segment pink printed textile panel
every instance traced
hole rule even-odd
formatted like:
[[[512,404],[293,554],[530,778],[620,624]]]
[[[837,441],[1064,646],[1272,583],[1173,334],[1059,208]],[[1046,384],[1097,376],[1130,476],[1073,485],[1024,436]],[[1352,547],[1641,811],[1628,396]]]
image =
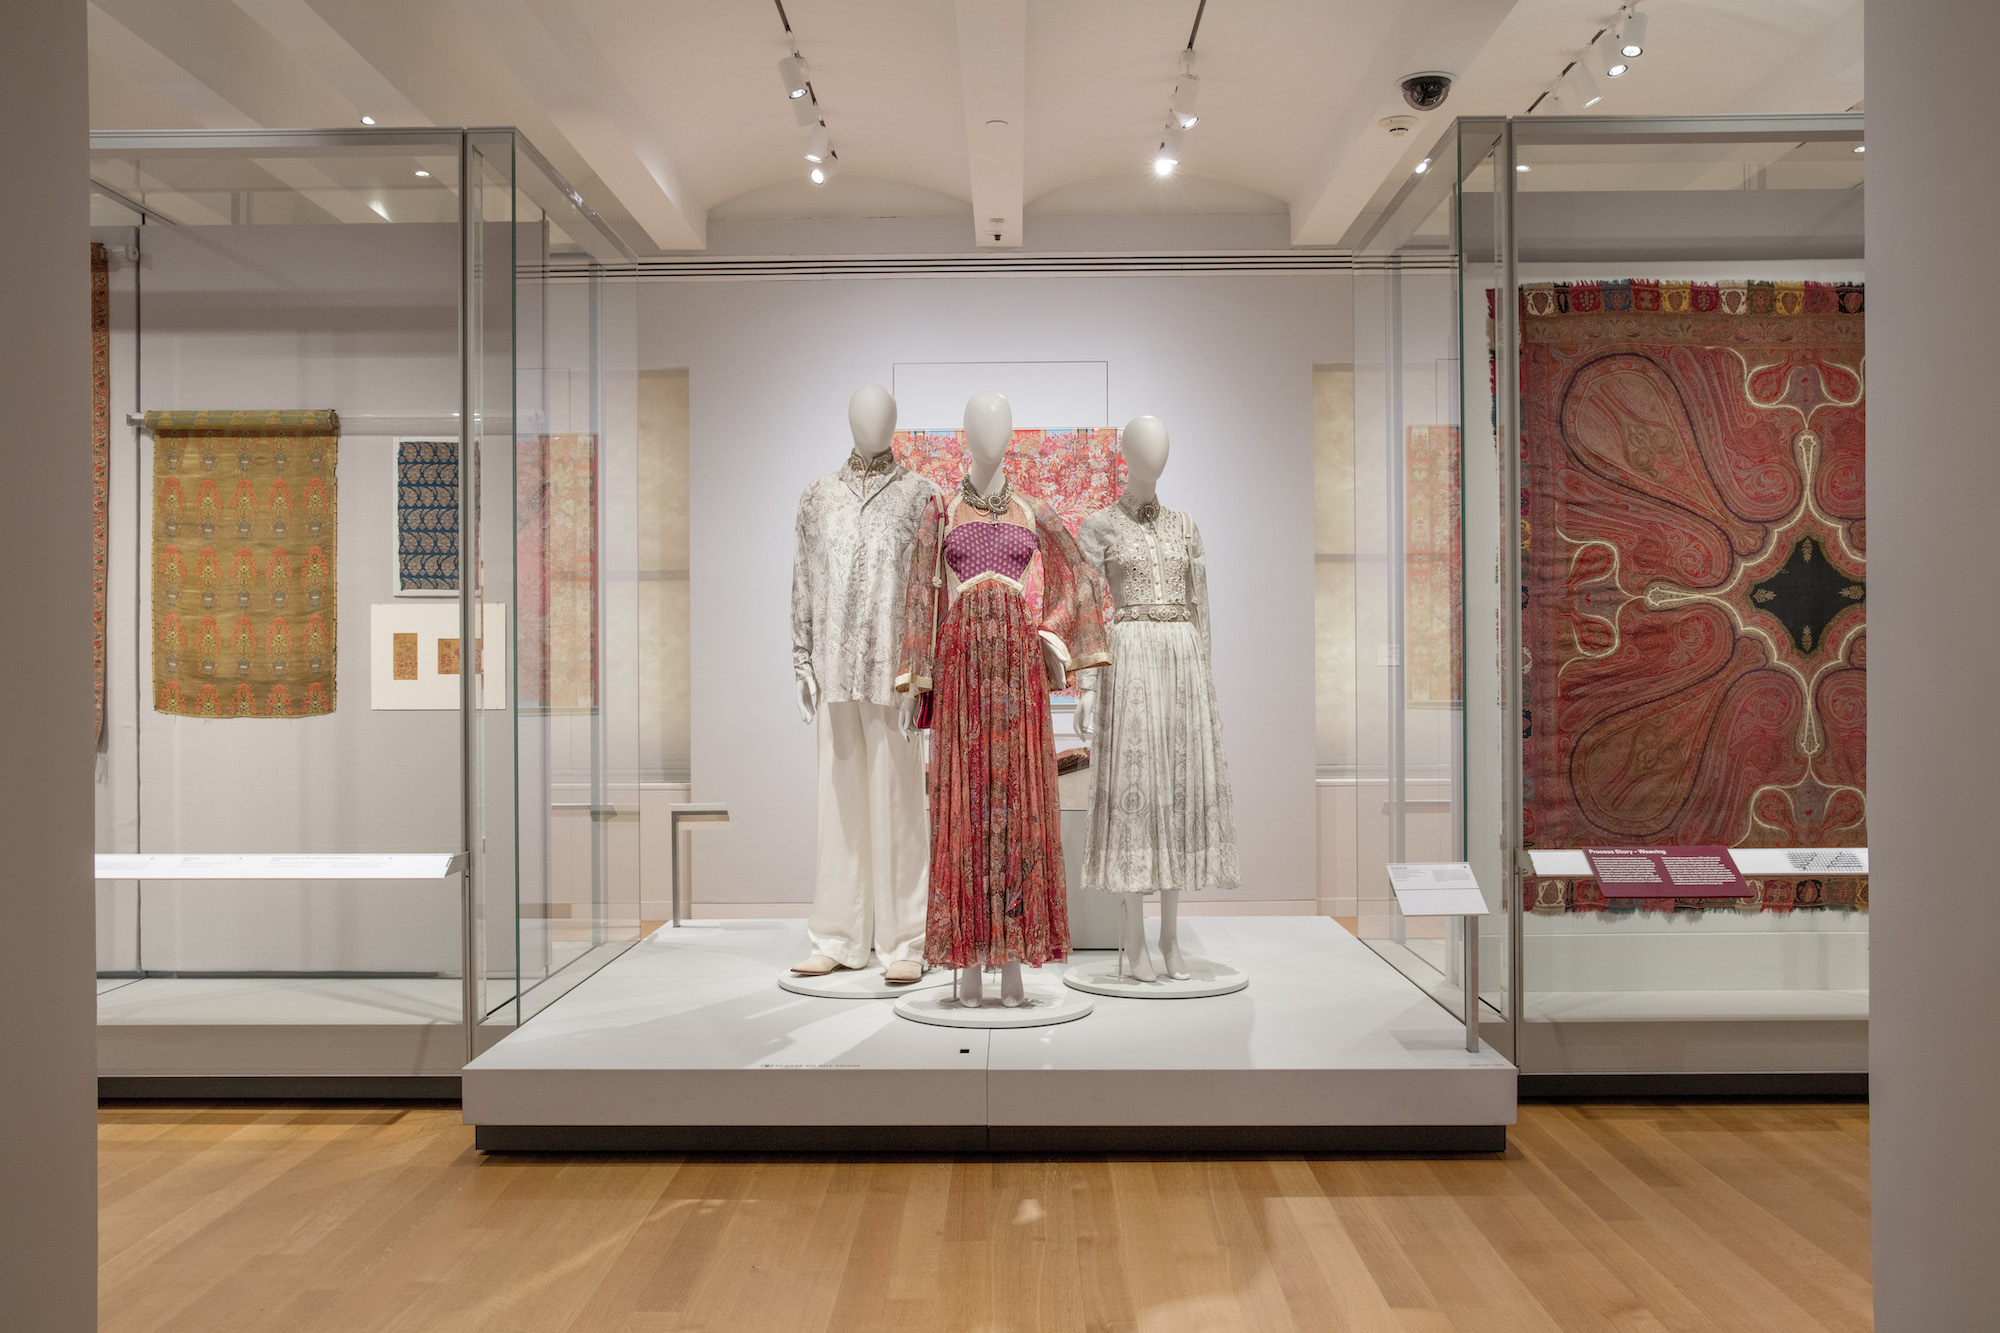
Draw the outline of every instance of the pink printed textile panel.
[[[1866,558],[1862,288],[1821,283],[1633,283],[1532,284],[1521,289],[1524,555],[1524,833],[1528,846],[1552,848],[1612,845],[1846,847],[1866,844]],[[1759,891],[1757,906],[1866,908],[1865,881],[1829,881]],[[1585,880],[1529,885],[1533,910],[1578,911],[1632,908]],[[1739,909],[1735,900],[1666,899],[1645,906]]]

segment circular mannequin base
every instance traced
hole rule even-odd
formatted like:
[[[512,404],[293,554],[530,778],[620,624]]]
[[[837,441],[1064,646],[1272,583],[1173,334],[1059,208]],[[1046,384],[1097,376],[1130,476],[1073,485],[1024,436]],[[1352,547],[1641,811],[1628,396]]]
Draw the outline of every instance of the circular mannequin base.
[[[898,999],[894,1009],[900,1017],[937,1026],[968,1028],[1018,1028],[1059,1024],[1082,1018],[1091,1012],[1092,1002],[1081,994],[1064,988],[1032,984],[1025,985],[1023,1003],[1010,1009],[1001,1003],[997,978],[988,978],[982,1004],[976,1007],[961,1006],[954,988],[947,986]],[[952,977],[951,969],[941,969],[942,976]]]
[[[816,997],[840,999],[871,999],[890,998],[947,984],[953,975],[950,969],[930,969],[916,982],[894,986],[884,979],[884,967],[878,962],[872,962],[864,968],[839,970],[823,975],[801,975],[788,972],[780,976],[778,983],[784,991]]]
[[[1183,962],[1190,975],[1186,980],[1172,979],[1163,974],[1155,981],[1143,981],[1127,976],[1119,977],[1119,957],[1113,954],[1098,959],[1082,962],[1067,969],[1063,979],[1067,986],[1087,993],[1125,998],[1170,1000],[1213,997],[1243,990],[1249,983],[1248,975],[1232,967],[1202,958],[1184,957]]]

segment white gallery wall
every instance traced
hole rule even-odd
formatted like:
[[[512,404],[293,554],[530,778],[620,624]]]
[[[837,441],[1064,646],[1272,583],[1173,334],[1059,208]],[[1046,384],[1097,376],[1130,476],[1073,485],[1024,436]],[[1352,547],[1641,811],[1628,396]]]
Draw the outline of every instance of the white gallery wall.
[[[795,713],[789,638],[789,598],[795,506],[805,484],[843,464],[850,448],[845,405],[857,385],[890,382],[900,365],[966,362],[1102,363],[1111,425],[1148,412],[1167,422],[1174,448],[1160,497],[1195,516],[1207,545],[1214,631],[1214,667],[1235,794],[1244,883],[1237,899],[1310,903],[1314,896],[1313,365],[1352,361],[1351,281],[1344,273],[1276,275],[1010,276],[754,282],[664,282],[641,285],[639,368],[689,370],[693,795],[729,803],[733,823],[703,835],[697,854],[699,898],[710,903],[805,903],[813,890],[815,766],[813,732]],[[1031,420],[1032,408],[1015,413],[1017,428],[1089,425],[1091,421]]]

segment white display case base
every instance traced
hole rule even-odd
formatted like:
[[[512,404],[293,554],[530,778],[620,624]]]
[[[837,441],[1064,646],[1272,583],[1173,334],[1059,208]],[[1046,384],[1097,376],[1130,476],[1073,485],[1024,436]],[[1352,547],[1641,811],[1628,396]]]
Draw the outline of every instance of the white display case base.
[[[1066,970],[1063,979],[1066,986],[1090,994],[1125,998],[1165,1000],[1207,998],[1241,991],[1249,985],[1249,975],[1229,965],[1202,958],[1184,957],[1183,964],[1189,975],[1184,979],[1172,978],[1162,974],[1154,981],[1144,981],[1128,975],[1120,976],[1120,958],[1115,954],[1109,957],[1082,961]]]
[[[892,984],[885,980],[883,965],[876,962],[858,969],[845,969],[822,975],[803,975],[787,972],[779,978],[778,985],[784,990],[796,994],[835,999],[872,999],[891,998],[929,990],[948,983],[953,975],[949,969],[930,969],[916,983]]]
[[[1082,1018],[1092,1012],[1092,1001],[1065,987],[1026,983],[1022,1002],[1012,1007],[1004,1005],[998,992],[997,982],[987,987],[980,1005],[964,1005],[950,988],[908,996],[896,1002],[896,1014],[916,1022],[952,1028],[1024,1028],[1066,1023]]]

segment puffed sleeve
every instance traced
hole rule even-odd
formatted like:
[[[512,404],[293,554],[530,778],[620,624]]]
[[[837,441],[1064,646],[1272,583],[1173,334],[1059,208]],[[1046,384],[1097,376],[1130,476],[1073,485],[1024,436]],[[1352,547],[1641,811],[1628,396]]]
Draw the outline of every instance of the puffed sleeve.
[[[795,523],[795,548],[791,598],[791,629],[795,677],[801,680],[813,680],[813,590],[812,486],[808,487],[801,497]]]
[[[1199,530],[1191,516],[1186,516],[1188,539],[1188,565],[1189,599],[1194,609],[1197,624],[1205,654],[1210,654],[1210,618],[1206,572],[1205,549]]]
[[[1042,565],[1041,636],[1051,644],[1063,660],[1065,674],[1104,665],[1110,661],[1103,609],[1104,597],[1102,580],[1062,521],[1039,500],[1033,506]]]
[[[924,693],[932,688],[935,617],[942,615],[944,608],[938,604],[943,592],[938,550],[944,507],[941,498],[935,494],[927,502],[912,545],[912,560],[906,583],[902,635],[895,689],[900,692]]]

